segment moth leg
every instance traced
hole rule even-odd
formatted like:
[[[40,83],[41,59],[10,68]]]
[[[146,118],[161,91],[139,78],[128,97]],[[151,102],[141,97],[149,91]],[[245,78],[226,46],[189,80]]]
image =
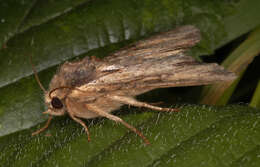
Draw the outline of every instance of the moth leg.
[[[80,119],[76,117],[77,115],[75,111],[76,110],[78,109],[74,106],[72,105],[78,105],[78,103],[74,103],[73,99],[67,98],[66,100],[67,112],[72,119],[83,126],[88,138],[88,141],[90,141],[90,134],[88,128],[84,122]]]
[[[32,133],[32,136],[36,135],[42,132],[47,129],[50,124],[53,117],[54,116],[49,115],[49,117],[46,123],[43,127]]]
[[[90,134],[87,126],[86,125],[81,119],[77,118],[73,115],[69,113],[70,117],[75,121],[82,125],[83,126],[86,133],[88,137],[88,138],[89,143],[91,139],[90,138]]]
[[[138,130],[134,127],[126,122],[120,118],[111,114],[108,113],[94,106],[87,105],[87,107],[90,111],[94,112],[100,116],[105,117],[109,119],[122,124],[126,127],[134,132],[142,138],[147,145],[151,144],[150,143],[148,139]]]
[[[176,112],[180,111],[178,109],[170,108],[165,108],[154,106],[144,102],[137,101],[136,99],[129,97],[125,96],[109,95],[107,97],[114,100],[122,103],[127,104],[138,107],[142,107],[149,108],[154,110],[163,111],[172,112]]]

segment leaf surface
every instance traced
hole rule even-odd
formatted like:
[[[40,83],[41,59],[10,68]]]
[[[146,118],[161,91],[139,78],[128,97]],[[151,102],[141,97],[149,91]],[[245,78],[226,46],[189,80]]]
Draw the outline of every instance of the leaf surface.
[[[174,165],[181,166],[230,166],[237,161],[240,161],[242,157],[255,157],[257,153],[256,150],[260,143],[260,137],[259,133],[260,127],[260,112],[252,108],[241,106],[212,107],[206,106],[187,105],[185,106],[180,106],[182,112],[174,113],[166,113],[150,111],[133,110],[125,114],[126,106],[121,112],[115,113],[123,119],[136,127],[144,133],[150,141],[152,145],[146,146],[141,138],[124,127],[109,120],[103,119],[98,119],[87,121],[91,135],[92,142],[87,142],[86,134],[82,131],[82,127],[68,118],[61,118],[55,120],[47,132],[43,132],[49,136],[42,135],[32,137],[31,134],[36,128],[25,130],[0,138],[0,147],[1,153],[0,158],[2,166],[109,166],[170,166]]]

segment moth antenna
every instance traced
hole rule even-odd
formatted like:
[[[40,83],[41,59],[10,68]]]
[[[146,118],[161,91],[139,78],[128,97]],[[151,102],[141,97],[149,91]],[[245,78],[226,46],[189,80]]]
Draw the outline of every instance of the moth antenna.
[[[84,91],[74,87],[64,86],[60,86],[62,87],[58,87],[53,89],[49,92],[49,97],[52,98],[51,95],[53,92],[59,89],[72,89],[70,90],[74,89],[82,92],[86,92]]]
[[[52,98],[51,95],[53,92],[59,89],[76,89],[76,88],[65,86],[60,86],[62,87],[58,87],[53,89],[49,92],[49,97]]]
[[[31,62],[32,69],[34,73],[35,78],[38,84],[42,90],[46,93],[47,92],[45,88],[43,86],[40,81],[36,70],[33,64],[32,60],[32,56],[30,54],[30,64]]]

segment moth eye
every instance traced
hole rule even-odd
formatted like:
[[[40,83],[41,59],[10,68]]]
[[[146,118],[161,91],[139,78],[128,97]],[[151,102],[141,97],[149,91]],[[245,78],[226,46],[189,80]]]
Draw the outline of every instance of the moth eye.
[[[57,109],[61,109],[63,106],[63,105],[60,99],[56,97],[53,97],[51,101],[51,105],[55,108]]]

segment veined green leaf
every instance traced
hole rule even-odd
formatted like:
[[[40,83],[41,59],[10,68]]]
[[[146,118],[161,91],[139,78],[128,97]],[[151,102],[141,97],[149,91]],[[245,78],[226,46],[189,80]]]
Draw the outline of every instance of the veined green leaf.
[[[117,115],[143,132],[146,137],[150,140],[151,145],[145,145],[141,138],[121,125],[105,119],[99,119],[88,121],[92,141],[88,143],[86,135],[79,124],[67,118],[55,119],[48,131],[38,136],[31,136],[31,133],[39,126],[12,134],[0,138],[0,161],[2,166],[45,166],[89,166],[172,166],[231,166],[233,162],[238,161],[244,156],[249,156],[248,152],[253,151],[260,143],[260,112],[252,108],[240,106],[214,107],[204,106],[189,105],[180,107],[181,112],[175,113],[170,113],[150,111],[140,112],[140,111],[133,111],[123,114],[127,107]],[[252,157],[257,155],[251,154]]]

